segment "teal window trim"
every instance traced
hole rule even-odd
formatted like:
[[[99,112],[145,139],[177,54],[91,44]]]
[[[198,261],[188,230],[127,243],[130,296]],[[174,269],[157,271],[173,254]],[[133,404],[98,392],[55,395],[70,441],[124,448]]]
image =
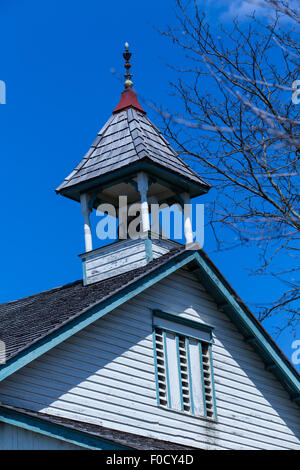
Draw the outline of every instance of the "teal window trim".
[[[203,364],[202,345],[200,341],[199,340],[199,345],[198,343],[199,349],[200,364],[201,372],[202,391],[203,398],[204,414],[205,417],[207,417],[207,415],[206,399],[205,388],[204,377]]]
[[[187,358],[187,363],[189,382],[189,387],[191,414],[196,417],[201,417],[201,415],[195,415],[195,411],[192,384],[192,378],[190,358],[189,338],[195,339],[198,343],[199,353],[202,394],[203,398],[203,416],[204,418],[217,420],[217,413],[215,391],[212,358],[212,332],[214,326],[197,322],[184,318],[178,316],[174,314],[156,309],[153,312],[152,323],[154,347],[154,358],[156,374],[156,380],[157,402],[160,406],[159,387],[157,369],[157,358],[155,332],[156,329],[161,329],[163,336],[164,354],[166,375],[167,397],[168,407],[173,411],[177,411],[172,409],[170,385],[167,348],[166,343],[166,332],[168,331],[175,334],[178,367],[179,383],[181,406],[181,411],[185,413],[183,398],[179,347],[179,336],[183,336],[186,340]],[[208,416],[206,402],[203,361],[202,344],[204,343],[208,345],[210,369],[210,375],[212,391],[213,405],[214,410],[213,417]],[[210,333],[211,340],[209,341],[198,336],[188,335],[177,329],[172,327],[161,325],[154,318],[161,318],[193,328]]]
[[[195,411],[194,408],[194,403],[192,385],[192,376],[191,371],[190,354],[189,343],[189,339],[187,336],[186,340],[187,348],[187,356],[188,366],[189,384],[189,390],[190,394],[191,406],[192,413],[193,415]]]
[[[183,397],[182,388],[181,368],[180,360],[179,343],[179,336],[180,335],[176,334],[176,348],[177,354],[178,372],[179,383],[180,397],[181,407],[181,411],[184,411]]]
[[[170,381],[169,375],[168,358],[166,342],[166,332],[167,331],[163,330],[163,335],[164,351],[165,361],[166,377],[167,391],[168,405],[171,409],[172,405],[171,400]]]
[[[173,313],[168,312],[156,309],[153,309],[153,324],[154,322],[154,317],[168,320],[178,324],[190,327],[194,329],[206,332],[210,334],[210,341],[204,340],[202,341],[209,342],[213,342],[212,336],[212,332],[215,326],[208,324],[199,322],[178,316]],[[182,334],[179,330],[173,329],[171,330],[175,333]],[[159,323],[155,323],[155,326],[159,327]],[[200,340],[195,334],[194,338]]]
[[[167,327],[163,326],[158,323],[155,323],[154,326],[156,328],[160,328],[160,329],[169,331],[174,334],[183,336],[187,337],[182,331],[176,329],[171,327]],[[199,338],[199,336],[194,336],[189,334],[188,336],[189,337],[198,341],[201,341],[211,345],[212,341],[207,341],[209,340]]]
[[[154,356],[155,370],[156,386],[157,400],[157,404],[160,405],[160,395],[159,391],[158,372],[157,355],[156,340],[156,336],[155,338],[156,331],[155,333],[155,328],[153,325],[152,334],[153,340]]]
[[[212,353],[212,347],[210,344],[209,349],[210,364],[211,372],[211,376],[212,392],[214,408],[214,417],[216,420],[218,419],[216,401],[215,387],[214,378],[213,360]]]

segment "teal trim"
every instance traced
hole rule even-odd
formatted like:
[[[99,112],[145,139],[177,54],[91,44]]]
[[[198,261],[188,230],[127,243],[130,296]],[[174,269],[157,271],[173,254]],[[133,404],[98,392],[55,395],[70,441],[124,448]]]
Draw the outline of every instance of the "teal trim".
[[[211,375],[212,393],[213,397],[214,411],[214,417],[216,420],[218,419],[216,401],[215,389],[214,376],[213,362],[212,353],[212,347],[210,344],[209,349],[210,363]]]
[[[153,325],[152,334],[153,342],[154,356],[155,372],[156,386],[157,400],[157,404],[160,405],[160,400],[159,387],[157,361],[157,356],[156,341],[155,332],[155,328]]]
[[[168,359],[167,349],[166,340],[166,331],[163,331],[164,350],[165,361],[166,377],[167,388],[168,400],[168,405],[171,409],[172,403],[171,397],[170,382],[169,376]]]
[[[187,335],[178,329],[171,327],[167,327],[166,329],[166,326],[162,325],[158,322],[154,322],[154,326],[158,328],[160,328],[175,334],[182,335],[186,337],[187,337]],[[190,334],[188,334],[188,337],[196,340],[204,342],[208,344],[212,344],[212,341],[206,340]]]
[[[20,353],[5,364],[0,367],[0,381],[18,370],[76,333],[118,307],[154,284],[188,263],[194,259],[196,253],[186,251],[181,254],[164,265],[157,268],[142,278],[137,280],[107,299],[84,311],[77,317],[33,345]]]
[[[212,330],[214,329],[214,326],[208,324],[202,323],[196,321],[181,317],[172,313],[164,311],[162,311],[158,309],[153,309],[153,313],[156,317],[161,318],[172,321],[172,322],[180,324],[191,327],[195,329],[203,331],[212,334]]]
[[[84,432],[65,427],[61,425],[47,421],[37,417],[31,416],[21,412],[0,407],[0,421],[11,425],[53,438],[71,443],[87,449],[100,450],[134,450],[132,448],[125,446],[94,436],[88,434]]]
[[[82,260],[82,264],[83,276],[83,284],[86,285],[87,283],[86,268],[86,261],[84,260]]]
[[[147,264],[153,260],[152,244],[152,240],[150,238],[146,238],[145,240],[145,244],[146,258]]]
[[[177,202],[178,202],[182,209],[184,209],[184,202],[182,198],[181,198],[179,194],[175,193],[176,194],[175,198]]]
[[[68,188],[64,188],[56,192],[62,195],[78,202],[80,199],[80,193],[88,192],[92,194],[95,190],[99,194],[99,185],[102,190],[123,182],[126,180],[134,178],[139,171],[146,171],[151,179],[155,179],[159,183],[171,189],[176,194],[187,191],[193,197],[199,196],[208,192],[210,186],[196,182],[194,183],[189,179],[172,172],[168,168],[163,168],[151,162],[141,161],[117,170],[118,178],[115,172],[98,177],[91,181],[78,184]]]
[[[178,369],[179,385],[180,395],[181,407],[181,411],[184,411],[183,397],[182,386],[181,371],[180,362],[179,343],[179,336],[180,335],[176,334],[176,343],[177,359]]]
[[[198,345],[199,349],[199,356],[200,360],[201,376],[202,392],[203,398],[204,416],[207,417],[206,396],[205,393],[204,372],[203,369],[203,362],[202,349],[202,345],[200,341]]]
[[[94,194],[93,195],[92,194],[88,203],[88,208],[92,211],[96,198],[97,200],[97,196],[98,195]],[[101,191],[101,188],[98,188],[100,194]]]
[[[188,366],[189,384],[190,395],[191,405],[191,409],[193,415],[194,413],[194,401],[193,397],[192,380],[191,370],[190,357],[189,339],[190,338],[186,337],[187,356],[188,362]]]
[[[134,188],[136,192],[139,192],[138,188],[138,184],[137,183],[134,179],[130,178],[126,179],[125,182],[129,184]]]

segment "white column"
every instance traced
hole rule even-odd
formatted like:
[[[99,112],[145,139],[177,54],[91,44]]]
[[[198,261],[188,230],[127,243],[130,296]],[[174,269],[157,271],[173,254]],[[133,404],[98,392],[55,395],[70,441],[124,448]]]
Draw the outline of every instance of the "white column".
[[[90,196],[87,194],[81,194],[80,199],[82,212],[84,217],[84,226],[85,248],[85,252],[92,251],[92,238],[90,222],[90,215],[91,209],[89,208],[89,204]]]
[[[151,217],[151,239],[159,239],[160,233],[159,212],[159,207],[158,200],[156,196],[151,196],[148,200],[148,206],[150,207]]]
[[[149,208],[148,205],[147,197],[148,185],[148,179],[147,175],[143,172],[139,172],[137,176],[138,189],[140,193],[141,197],[141,233],[148,232],[150,229]]]
[[[191,209],[190,196],[188,193],[187,193],[180,194],[184,204],[184,230],[186,242],[187,245],[193,243],[193,234],[191,218]]]
[[[120,194],[119,199],[118,219],[119,221],[119,231],[118,238],[121,239],[127,239],[128,237],[128,213],[127,196],[121,196]]]

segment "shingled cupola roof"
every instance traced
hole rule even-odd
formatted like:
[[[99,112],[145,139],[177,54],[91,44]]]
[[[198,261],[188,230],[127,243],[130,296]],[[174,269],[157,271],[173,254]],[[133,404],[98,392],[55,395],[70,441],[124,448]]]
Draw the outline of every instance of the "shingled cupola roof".
[[[164,180],[171,181],[174,187],[184,191],[188,191],[192,197],[205,193],[209,190],[209,185],[186,163],[175,152],[157,127],[149,120],[140,104],[136,93],[132,88],[133,84],[131,80],[132,76],[129,72],[130,65],[129,60],[131,55],[128,51],[128,46],[126,42],[124,57],[126,61],[125,89],[122,93],[120,101],[110,118],[100,131],[95,141],[81,161],[56,190],[56,192],[75,200],[79,201],[81,192],[87,191],[98,185],[104,187],[117,178],[131,177],[134,172],[144,170]]]

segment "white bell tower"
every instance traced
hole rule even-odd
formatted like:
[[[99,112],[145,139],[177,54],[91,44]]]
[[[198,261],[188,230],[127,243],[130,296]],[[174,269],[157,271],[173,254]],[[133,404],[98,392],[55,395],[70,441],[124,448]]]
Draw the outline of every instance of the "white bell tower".
[[[179,245],[175,241],[162,239],[157,233],[151,233],[150,221],[152,204],[179,204],[184,214],[184,233],[187,247],[193,247],[193,236],[190,206],[191,198],[204,194],[209,190],[209,185],[191,168],[184,162],[165,139],[157,127],[149,120],[139,102],[133,87],[130,58],[129,46],[126,42],[123,55],[125,62],[125,87],[118,105],[110,118],[100,131],[96,139],[80,163],[56,190],[59,194],[80,202],[83,216],[84,229],[85,251],[82,255],[84,284],[89,284],[143,266]],[[119,238],[109,246],[94,249],[90,216],[91,212],[103,203],[110,204],[119,220]],[[132,218],[131,209],[139,206],[138,235],[130,238],[130,222]],[[127,207],[119,206],[120,196],[127,201]]]

